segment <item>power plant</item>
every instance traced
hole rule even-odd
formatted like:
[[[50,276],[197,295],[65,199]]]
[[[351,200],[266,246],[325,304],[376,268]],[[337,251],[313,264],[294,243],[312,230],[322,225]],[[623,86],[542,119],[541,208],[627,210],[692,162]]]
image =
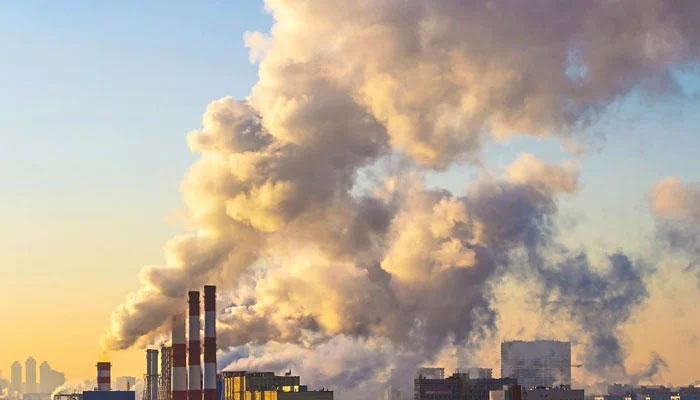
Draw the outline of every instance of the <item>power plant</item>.
[[[146,349],[146,373],[144,374],[142,400],[333,400],[333,392],[328,390],[314,391],[308,390],[306,385],[301,385],[299,376],[291,376],[291,371],[282,377],[272,372],[229,371],[219,374],[217,369],[216,310],[216,285],[204,285],[204,340],[200,337],[201,317],[200,291],[192,290],[187,293],[187,322],[184,313],[178,310],[172,318],[170,347],[162,343],[159,349]],[[128,390],[112,390],[111,362],[101,361],[96,364],[96,387],[92,390],[68,393],[58,393],[53,396],[53,400],[136,400],[133,384],[122,385]],[[26,364],[29,387],[34,383],[35,360],[29,358]],[[16,362],[13,366],[13,385],[21,374],[21,365]],[[45,400],[43,399],[23,398],[22,400]],[[203,369],[201,360],[203,355]]]

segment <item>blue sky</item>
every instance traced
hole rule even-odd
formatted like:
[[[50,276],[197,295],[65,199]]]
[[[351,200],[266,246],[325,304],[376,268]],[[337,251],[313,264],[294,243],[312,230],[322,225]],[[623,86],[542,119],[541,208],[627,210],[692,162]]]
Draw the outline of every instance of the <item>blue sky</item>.
[[[137,284],[136,275],[141,265],[161,262],[161,244],[183,228],[174,216],[181,203],[178,184],[194,157],[186,147],[185,133],[200,126],[201,115],[209,102],[224,96],[245,97],[256,80],[256,66],[249,63],[243,40],[244,31],[268,31],[272,21],[259,1],[233,0],[229,1],[186,2],[92,2],[19,1],[0,4],[0,90],[0,182],[1,188],[0,272],[13,278],[5,283],[9,296],[21,294],[20,286],[37,285],[36,297],[60,300],[57,291],[76,288],[67,282],[56,290],[51,284],[67,275],[80,274],[90,282],[114,282],[97,331],[107,322],[108,314]],[[645,238],[652,233],[644,195],[651,182],[670,176],[700,181],[700,159],[697,146],[700,121],[700,80],[695,73],[683,71],[677,75],[687,98],[669,99],[661,105],[634,95],[612,106],[591,131],[605,138],[600,149],[579,157],[568,154],[557,139],[514,138],[508,145],[488,144],[483,154],[488,168],[505,167],[521,152],[530,152],[546,160],[576,159],[582,164],[581,191],[562,203],[562,216],[577,224],[563,239],[571,246],[585,245],[609,252],[620,248],[644,252]],[[446,172],[431,174],[429,183],[459,192],[478,174],[474,166],[454,166]],[[0,365],[9,365],[9,359],[1,358]]]

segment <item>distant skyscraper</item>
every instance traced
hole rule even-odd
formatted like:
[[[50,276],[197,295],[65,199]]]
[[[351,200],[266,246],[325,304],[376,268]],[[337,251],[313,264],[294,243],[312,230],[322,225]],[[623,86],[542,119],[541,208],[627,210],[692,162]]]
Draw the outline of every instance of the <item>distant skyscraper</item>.
[[[47,394],[51,393],[59,386],[65,383],[65,377],[63,373],[53,370],[48,363],[49,362],[43,361],[39,368],[39,389],[40,393]]]
[[[11,390],[17,393],[22,393],[22,368],[21,364],[16,360],[11,367]]]
[[[536,387],[552,387],[562,385],[571,385],[571,347],[570,342],[544,340],[530,342],[522,341],[511,341],[503,342],[501,346],[501,377],[516,378],[519,384],[526,390]]]
[[[36,376],[36,362],[34,358],[30,356],[25,362],[25,393],[37,393]]]

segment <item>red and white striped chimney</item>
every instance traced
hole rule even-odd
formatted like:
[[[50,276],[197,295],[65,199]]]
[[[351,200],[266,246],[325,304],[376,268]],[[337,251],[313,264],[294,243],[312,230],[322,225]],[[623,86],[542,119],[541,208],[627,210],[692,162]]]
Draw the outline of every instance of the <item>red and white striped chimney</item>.
[[[189,313],[188,372],[188,400],[202,400],[202,393],[201,388],[202,380],[200,358],[201,353],[200,330],[200,296],[199,291],[191,291],[188,293]]]
[[[203,393],[203,400],[216,400],[216,376],[217,372],[216,355],[216,286],[210,285],[204,285],[204,308],[205,312],[204,333],[204,370]]]
[[[187,400],[187,377],[186,354],[186,347],[185,322],[184,315],[179,314],[173,317],[172,326],[172,400]]]
[[[98,362],[96,366],[97,366],[97,391],[111,391],[111,362]]]

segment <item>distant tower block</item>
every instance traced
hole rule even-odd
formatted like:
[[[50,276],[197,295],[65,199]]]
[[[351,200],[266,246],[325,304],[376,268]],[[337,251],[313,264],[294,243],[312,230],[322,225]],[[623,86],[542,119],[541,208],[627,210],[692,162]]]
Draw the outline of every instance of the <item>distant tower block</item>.
[[[29,357],[25,362],[25,388],[24,393],[37,393],[36,370],[36,362],[33,357]]]
[[[187,373],[186,354],[185,321],[183,315],[178,315],[173,318],[172,327],[172,400],[187,400]]]
[[[188,360],[188,400],[202,400],[202,389],[201,353],[200,329],[201,325],[200,320],[200,296],[199,291],[190,291],[188,295],[189,311],[189,333]]]
[[[206,285],[204,288],[204,302],[205,316],[204,339],[204,370],[203,393],[203,400],[216,400],[216,376],[217,372],[216,355],[216,287],[212,285]]]
[[[97,362],[97,385],[98,383],[97,391],[111,391],[111,362]]]
[[[22,366],[19,361],[15,361],[11,367],[11,390],[18,394],[22,392]]]

